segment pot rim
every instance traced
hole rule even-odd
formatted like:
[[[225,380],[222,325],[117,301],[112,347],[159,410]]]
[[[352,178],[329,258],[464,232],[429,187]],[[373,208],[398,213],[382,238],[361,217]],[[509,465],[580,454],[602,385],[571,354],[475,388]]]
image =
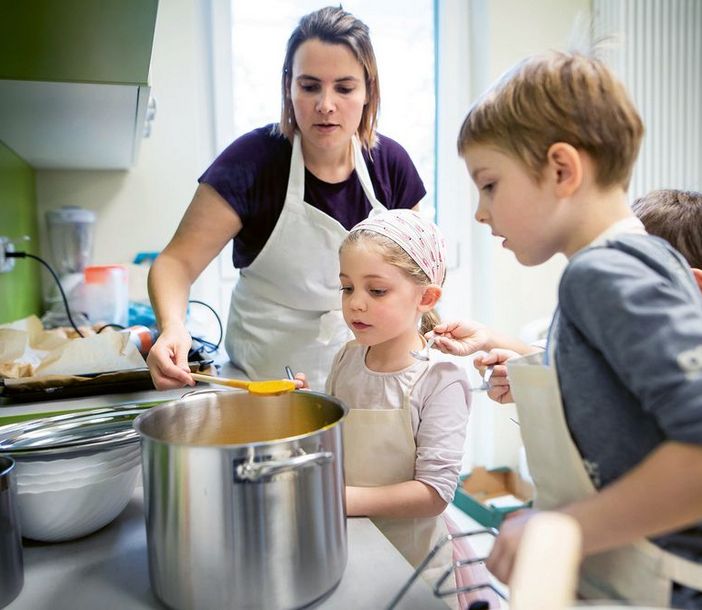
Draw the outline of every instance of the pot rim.
[[[0,479],[4,478],[10,475],[12,471],[15,467],[16,463],[12,456],[3,454],[0,454]]]
[[[243,443],[221,444],[204,444],[179,441],[170,441],[159,438],[145,432],[141,428],[142,422],[148,419],[153,413],[182,405],[178,403],[190,402],[201,399],[204,393],[180,398],[149,408],[137,416],[133,421],[133,427],[141,438],[157,443],[174,447],[183,447],[203,449],[226,449],[261,448],[276,444],[301,441],[327,431],[343,422],[350,410],[341,400],[336,397],[320,392],[308,390],[295,390],[291,393],[297,393],[308,395],[318,396],[329,402],[333,403],[342,410],[341,416],[334,422],[303,434],[262,441],[254,441]],[[246,393],[234,390],[238,394]],[[225,392],[216,392],[220,394]]]

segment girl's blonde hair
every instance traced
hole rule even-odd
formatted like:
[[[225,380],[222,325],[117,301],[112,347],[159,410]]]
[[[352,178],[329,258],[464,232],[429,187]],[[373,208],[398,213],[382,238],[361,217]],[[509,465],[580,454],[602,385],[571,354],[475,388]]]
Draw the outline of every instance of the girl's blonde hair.
[[[364,106],[357,134],[361,144],[368,151],[377,143],[376,128],[380,102],[380,96],[377,64],[368,29],[364,23],[339,7],[329,6],[310,13],[302,18],[288,40],[282,71],[282,109],[278,130],[292,142],[297,126],[291,96],[292,71],[294,57],[299,46],[308,40],[317,39],[324,43],[345,45],[364,68],[367,102]]]
[[[428,286],[432,284],[431,280],[412,257],[393,240],[373,231],[360,229],[349,233],[340,247],[339,252],[343,251],[345,247],[359,244],[363,242],[371,242],[378,250],[385,262],[398,268],[406,274],[408,278],[420,286]],[[423,335],[432,330],[441,321],[437,311],[433,309],[422,314],[419,332]]]

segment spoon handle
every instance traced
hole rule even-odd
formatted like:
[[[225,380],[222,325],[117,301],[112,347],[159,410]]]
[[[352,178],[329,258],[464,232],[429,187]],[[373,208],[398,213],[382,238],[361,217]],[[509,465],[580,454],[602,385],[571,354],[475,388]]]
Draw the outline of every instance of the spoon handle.
[[[486,367],[486,370],[483,376],[481,385],[476,387],[472,387],[468,390],[471,392],[477,392],[488,391],[490,390],[490,386],[489,382],[494,370],[494,365],[490,365]]]
[[[213,376],[196,373],[191,373],[192,378],[198,381],[228,386],[238,388],[247,389],[250,383],[249,381],[217,377]]]

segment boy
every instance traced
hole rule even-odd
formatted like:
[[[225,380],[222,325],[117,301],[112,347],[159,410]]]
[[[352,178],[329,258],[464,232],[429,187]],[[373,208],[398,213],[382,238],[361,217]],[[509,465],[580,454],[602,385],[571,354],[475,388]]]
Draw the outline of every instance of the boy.
[[[487,224],[524,265],[538,265],[559,252],[570,258],[559,285],[559,307],[551,327],[547,350],[509,362],[510,385],[519,412],[520,426],[537,492],[536,507],[570,514],[581,524],[584,557],[579,590],[582,597],[620,599],[657,606],[701,607],[695,602],[679,601],[702,589],[702,526],[702,297],[683,258],[664,241],[648,236],[627,204],[626,191],[643,133],[643,125],[624,88],[600,61],[580,54],[554,52],[524,60],[500,80],[470,110],[459,133],[458,148],[480,193],[476,220]],[[487,565],[499,579],[508,582],[523,528],[534,511],[527,511],[504,522]]]
[[[652,191],[634,201],[631,209],[642,222],[647,233],[666,239],[687,261],[698,287],[702,290],[702,196],[700,192],[671,189],[661,189]],[[538,351],[537,347],[525,344],[517,339],[499,333],[475,321],[446,322],[436,327],[429,335],[439,333],[455,341],[439,340],[438,348],[454,355],[470,355],[482,350],[489,353],[475,358],[474,364],[481,372],[487,365],[495,365],[488,394],[491,399],[502,404],[513,402],[505,365],[509,359]]]

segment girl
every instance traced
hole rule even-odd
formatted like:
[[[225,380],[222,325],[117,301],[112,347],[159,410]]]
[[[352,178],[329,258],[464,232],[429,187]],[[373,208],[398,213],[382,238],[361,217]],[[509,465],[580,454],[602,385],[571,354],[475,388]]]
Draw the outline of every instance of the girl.
[[[356,337],[336,355],[325,390],[344,401],[351,409],[344,425],[344,438],[347,515],[368,516],[414,567],[448,531],[442,513],[452,499],[459,475],[470,404],[469,385],[465,370],[452,362],[418,359],[412,352],[426,353],[423,335],[439,321],[433,310],[440,297],[445,276],[446,248],[437,227],[410,210],[394,210],[373,214],[353,228],[340,247],[340,274],[343,318]],[[431,583],[452,560],[452,548],[447,544],[423,575]],[[474,568],[475,582],[488,583],[487,570]],[[469,599],[486,599],[487,595],[483,589]]]
[[[380,97],[377,65],[367,26],[340,7],[326,7],[304,16],[290,37],[282,67],[281,121],[251,131],[234,141],[200,177],[198,189],[176,233],[150,269],[149,290],[161,333],[147,360],[156,388],[164,389],[194,384],[186,362],[191,339],[184,322],[190,285],[229,241],[233,242],[233,265],[242,270],[232,296],[225,346],[232,362],[252,379],[279,376],[286,363],[307,372],[312,389],[321,389],[335,353],[351,337],[340,313],[340,296],[336,288],[338,269],[337,251],[348,230],[375,209],[416,207],[427,192],[408,154],[398,143],[375,132]]]

